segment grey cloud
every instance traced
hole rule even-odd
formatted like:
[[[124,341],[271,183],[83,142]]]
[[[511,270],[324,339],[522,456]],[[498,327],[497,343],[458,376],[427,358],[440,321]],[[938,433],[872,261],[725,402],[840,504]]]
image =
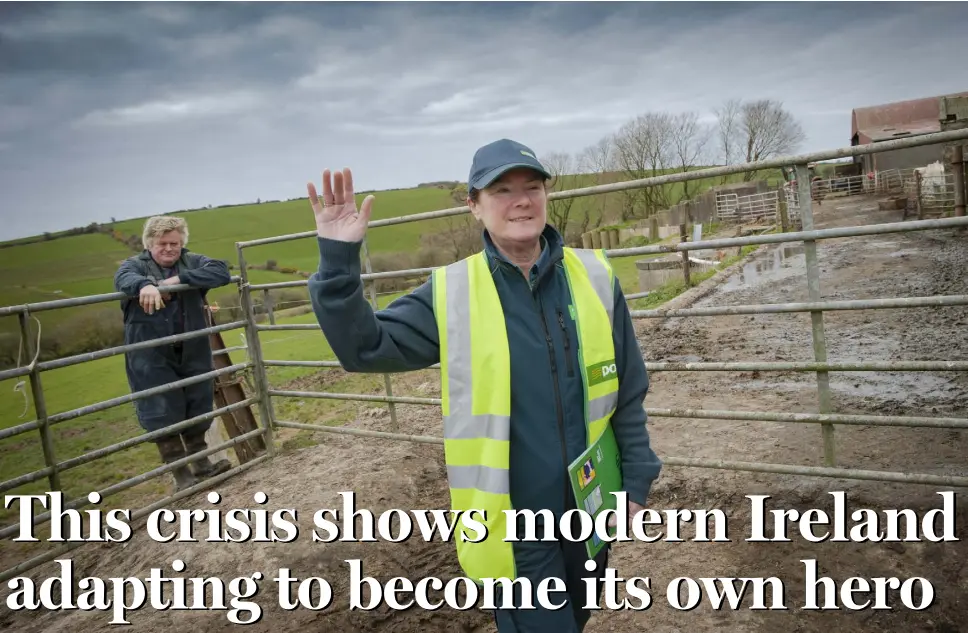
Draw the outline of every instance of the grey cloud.
[[[151,101],[132,106],[92,111],[87,113],[75,122],[76,126],[82,127],[93,126],[122,126],[162,124],[180,120],[221,116],[229,116],[258,107],[262,101],[262,97],[258,94],[246,92],[235,92],[209,95],[189,95],[164,101]]]
[[[799,118],[809,136],[804,151],[848,144],[851,107],[966,89],[968,71],[944,61],[968,22],[958,4],[746,3],[109,3],[39,4],[0,6],[0,190],[5,191],[3,209],[32,209],[32,214],[15,213],[0,239],[103,220],[205,205],[304,195],[304,183],[326,167],[353,166],[363,188],[399,187],[442,178],[462,178],[475,147],[497,136],[516,136],[541,151],[578,151],[641,112],[695,110],[709,120],[713,108],[729,97],[780,99]],[[53,176],[72,195],[52,201],[45,191]]]
[[[0,37],[0,75],[11,74],[30,75],[41,74],[81,74],[91,76],[102,76],[123,70],[129,70],[133,68],[148,69],[159,57],[143,47],[132,37],[87,34],[74,36],[65,41],[55,34],[28,40],[19,40],[9,37]]]

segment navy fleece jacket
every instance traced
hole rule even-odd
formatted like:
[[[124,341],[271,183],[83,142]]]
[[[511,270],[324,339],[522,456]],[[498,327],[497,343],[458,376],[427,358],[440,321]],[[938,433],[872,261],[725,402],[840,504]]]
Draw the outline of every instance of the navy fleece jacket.
[[[548,224],[542,235],[543,250],[528,279],[498,252],[486,231],[484,235],[485,250],[504,309],[510,346],[512,396],[510,458],[510,498],[515,509],[550,509],[557,517],[573,505],[567,483],[567,465],[586,449],[582,377],[577,365],[577,332],[568,308],[571,300],[563,265],[563,242],[558,232]],[[426,368],[440,361],[438,332],[433,307],[432,278],[375,314],[365,297],[361,279],[360,244],[318,238],[320,269],[309,278],[308,287],[316,318],[341,365],[349,372],[400,372]],[[650,446],[643,403],[650,384],[624,296],[616,278],[614,339],[620,390],[612,423],[622,456],[623,488],[630,500],[645,505],[652,483],[661,471],[661,462]]]

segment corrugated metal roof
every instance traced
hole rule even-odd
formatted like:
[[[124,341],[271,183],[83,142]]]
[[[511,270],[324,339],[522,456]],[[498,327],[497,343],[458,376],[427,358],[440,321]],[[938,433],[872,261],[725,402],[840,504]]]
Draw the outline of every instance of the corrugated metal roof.
[[[923,134],[940,131],[940,96],[903,101],[868,107],[856,108],[852,111],[852,122],[851,137],[857,135],[861,144],[904,136]],[[944,96],[968,96],[968,92],[962,92]]]

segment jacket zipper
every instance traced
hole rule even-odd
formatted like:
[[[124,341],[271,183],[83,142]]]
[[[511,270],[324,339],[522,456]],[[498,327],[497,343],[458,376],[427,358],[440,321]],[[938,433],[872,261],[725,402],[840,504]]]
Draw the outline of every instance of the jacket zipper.
[[[548,328],[540,298],[538,298],[532,293],[533,298],[535,298],[540,318],[544,331],[551,364],[553,384],[556,404],[556,410],[561,452],[564,467],[567,473],[568,464],[562,405],[558,379],[557,365],[554,350],[553,341]],[[566,474],[563,490],[563,496],[564,504],[563,509],[567,509],[569,505],[569,479]]]
[[[573,363],[570,345],[570,337],[564,319],[563,314],[560,307],[556,307],[558,322],[563,334],[564,340],[564,346],[566,357],[566,361],[568,377],[574,377],[574,372]]]

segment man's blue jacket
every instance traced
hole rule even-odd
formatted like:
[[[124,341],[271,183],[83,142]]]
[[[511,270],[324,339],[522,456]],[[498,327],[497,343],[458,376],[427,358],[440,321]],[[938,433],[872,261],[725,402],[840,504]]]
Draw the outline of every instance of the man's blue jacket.
[[[542,235],[543,250],[527,280],[517,267],[499,253],[485,230],[484,243],[493,276],[505,313],[510,350],[512,395],[510,456],[510,497],[515,510],[549,509],[558,517],[574,504],[568,486],[567,465],[586,449],[582,377],[578,368],[576,328],[569,316],[570,295],[563,266],[563,244],[560,234],[548,224]],[[361,244],[317,238],[320,254],[319,270],[309,278],[309,292],[317,320],[341,365],[350,372],[396,372],[422,369],[439,362],[439,337],[433,307],[432,278],[375,314],[364,297],[359,253]],[[614,339],[620,388],[612,423],[622,455],[624,490],[632,501],[645,505],[652,483],[660,472],[661,462],[650,446],[643,401],[650,385],[625,298],[616,278]],[[538,520],[539,536],[545,528]]]
[[[150,284],[158,285],[166,274],[153,259],[148,249],[125,260],[116,272],[114,280],[115,290],[128,296],[120,302],[124,320],[124,343],[131,344],[206,328],[205,298],[209,290],[230,283],[231,277],[227,262],[191,252],[183,248],[180,258],[171,272],[178,275],[180,282],[194,287],[172,295],[161,310],[148,314],[140,307],[138,297],[143,287]],[[131,391],[140,391],[212,371],[214,367],[209,336],[202,336],[183,341],[181,354],[176,354],[171,346],[159,346],[126,352],[126,373]],[[213,378],[186,388],[136,400],[134,404],[141,426],[147,431],[153,431],[211,411],[213,404]],[[203,433],[212,422],[206,422],[192,428]]]

